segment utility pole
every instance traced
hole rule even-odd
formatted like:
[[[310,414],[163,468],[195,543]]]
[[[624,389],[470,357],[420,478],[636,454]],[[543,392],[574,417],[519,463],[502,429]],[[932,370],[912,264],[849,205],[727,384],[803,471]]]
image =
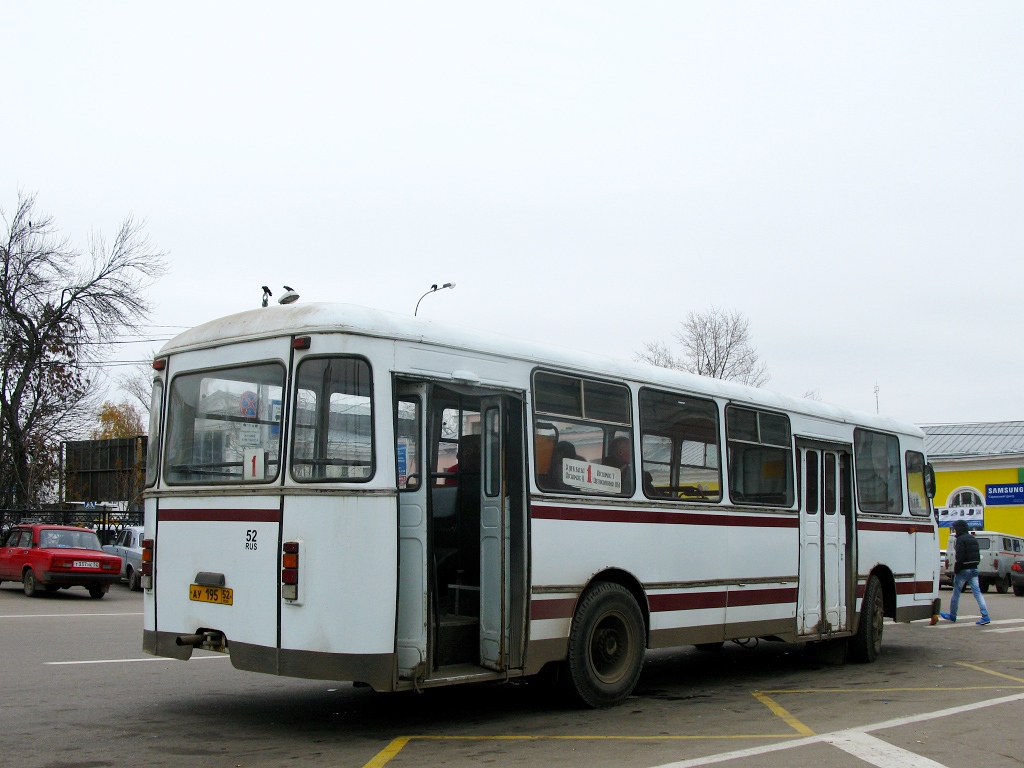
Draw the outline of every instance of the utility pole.
[[[876,402],[876,414],[880,413],[879,412],[879,385],[876,383],[874,387],[874,391]]]

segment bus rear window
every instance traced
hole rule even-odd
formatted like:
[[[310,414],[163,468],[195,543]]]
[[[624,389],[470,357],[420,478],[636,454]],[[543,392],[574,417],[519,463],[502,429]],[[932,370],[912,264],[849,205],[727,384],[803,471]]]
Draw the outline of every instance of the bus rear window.
[[[370,365],[362,359],[341,357],[306,358],[298,366],[296,379],[292,466],[291,472],[294,479],[301,482],[362,482],[370,479],[373,473],[372,387]]]
[[[174,484],[205,484],[269,482],[277,477],[279,468],[282,416],[282,397],[285,372],[284,366],[275,362],[178,375],[171,383],[164,475],[166,482]]]
[[[154,380],[151,395],[149,437],[147,449],[147,458],[145,482],[146,487],[152,487],[156,482],[158,474],[158,467],[160,452],[160,422],[163,404],[163,382],[159,380]]]

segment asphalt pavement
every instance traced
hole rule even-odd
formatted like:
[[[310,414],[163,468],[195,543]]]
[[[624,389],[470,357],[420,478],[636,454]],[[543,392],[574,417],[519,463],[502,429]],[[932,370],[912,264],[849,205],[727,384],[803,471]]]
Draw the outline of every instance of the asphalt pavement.
[[[15,583],[0,584],[0,722],[3,726],[0,765],[24,768],[89,768],[99,766],[194,766],[234,768],[253,766],[519,766],[556,765],[582,768],[722,765],[747,768],[799,768],[803,766],[895,766],[915,768],[1021,768],[1024,756],[1024,598],[989,593],[992,625],[975,627],[976,605],[969,593],[962,598],[959,623],[886,625],[882,656],[873,664],[830,664],[801,645],[762,642],[709,653],[690,648],[650,653],[637,692],[622,706],[598,712],[571,708],[541,684],[477,685],[401,694],[378,694],[343,683],[289,679],[236,671],[224,655],[198,652],[188,663],[150,657],[141,651],[142,596],[116,584],[102,601],[77,588],[27,599]]]

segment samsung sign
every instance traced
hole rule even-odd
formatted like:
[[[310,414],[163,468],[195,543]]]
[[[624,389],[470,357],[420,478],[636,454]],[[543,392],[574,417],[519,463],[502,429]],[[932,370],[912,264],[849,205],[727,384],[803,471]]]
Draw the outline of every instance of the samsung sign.
[[[986,496],[986,505],[996,506],[1001,505],[1024,505],[1024,484],[991,484],[986,486],[985,494]]]

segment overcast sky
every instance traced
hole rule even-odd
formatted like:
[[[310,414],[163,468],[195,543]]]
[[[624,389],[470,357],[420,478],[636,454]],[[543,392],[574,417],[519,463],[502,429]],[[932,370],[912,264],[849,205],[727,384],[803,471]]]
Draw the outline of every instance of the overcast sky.
[[[93,229],[112,236],[127,212],[144,219],[153,242],[169,253],[171,272],[150,290],[156,326],[186,326],[258,306],[262,286],[292,285],[306,301],[343,301],[410,314],[429,284],[455,281],[457,288],[423,299],[421,316],[628,358],[648,340],[667,340],[687,312],[717,306],[746,313],[773,389],[873,412],[877,382],[881,413],[917,422],[1024,419],[1021,286],[1024,273],[1024,11],[1023,3],[437,3],[265,4],[17,3],[0,0],[0,67],[4,97],[0,131],[0,208],[12,212],[19,189],[38,193],[37,205],[81,243]],[[121,358],[144,356],[159,343],[118,349]]]

